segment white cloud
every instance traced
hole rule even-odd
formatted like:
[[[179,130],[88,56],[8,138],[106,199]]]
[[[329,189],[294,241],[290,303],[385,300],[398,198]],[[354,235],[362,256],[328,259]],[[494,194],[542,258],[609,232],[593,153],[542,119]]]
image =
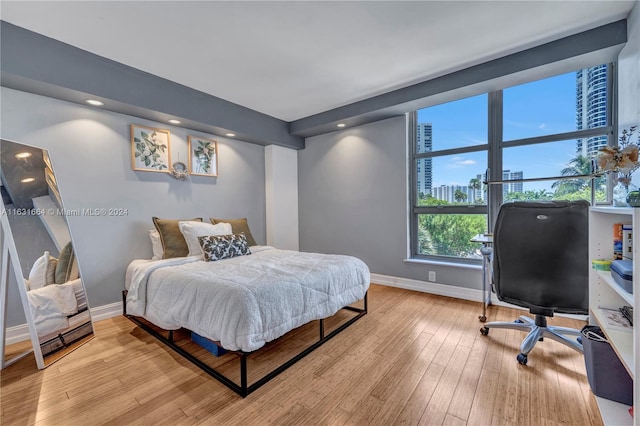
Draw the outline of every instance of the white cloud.
[[[472,166],[478,163],[474,160],[470,159],[464,159],[464,157],[459,156],[455,156],[454,158],[453,156],[447,167],[450,168],[462,168],[468,166]]]

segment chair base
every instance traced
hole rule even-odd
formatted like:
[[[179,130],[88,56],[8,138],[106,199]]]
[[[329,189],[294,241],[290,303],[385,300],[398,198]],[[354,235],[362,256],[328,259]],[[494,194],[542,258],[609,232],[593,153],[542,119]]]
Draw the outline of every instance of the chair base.
[[[518,360],[521,364],[526,364],[527,360],[527,356],[534,347],[536,343],[546,337],[563,344],[583,354],[583,345],[576,339],[570,339],[564,335],[580,336],[580,330],[566,327],[550,326],[546,325],[546,317],[537,314],[535,321],[531,318],[527,316],[521,316],[514,322],[491,322],[484,324],[480,331],[484,335],[488,335],[489,329],[492,328],[513,329],[526,332],[528,333],[521,345]]]

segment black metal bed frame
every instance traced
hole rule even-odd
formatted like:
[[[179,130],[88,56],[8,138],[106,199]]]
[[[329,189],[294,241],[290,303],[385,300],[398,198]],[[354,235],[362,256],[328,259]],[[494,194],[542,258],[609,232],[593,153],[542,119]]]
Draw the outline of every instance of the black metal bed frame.
[[[186,359],[244,398],[271,380],[338,334],[366,314],[368,309],[368,291],[363,299],[364,305],[363,309],[347,305],[341,309],[357,312],[357,314],[325,336],[324,319],[319,319],[319,340],[285,362],[250,385],[247,378],[247,359],[249,355],[259,352],[260,349],[252,352],[236,351],[228,351],[240,357],[240,385],[187,351],[176,343],[173,338],[173,331],[168,330],[168,338],[137,317],[126,313],[126,290],[123,290],[123,315],[147,332],[171,348]]]

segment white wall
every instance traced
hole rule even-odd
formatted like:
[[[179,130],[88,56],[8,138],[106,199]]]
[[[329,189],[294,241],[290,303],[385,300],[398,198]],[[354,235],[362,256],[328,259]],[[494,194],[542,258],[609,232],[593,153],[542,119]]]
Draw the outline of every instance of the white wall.
[[[280,249],[299,250],[298,222],[298,173],[297,150],[271,145],[265,148],[265,176],[266,216],[266,238],[267,244]]]
[[[152,215],[166,218],[219,217],[246,217],[258,244],[265,244],[265,162],[264,147],[235,140],[193,132],[181,128],[13,90],[2,87],[1,92],[1,138],[48,149],[64,203],[65,209],[104,208],[120,208],[128,210],[125,216],[85,216],[69,217],[68,222],[87,291],[90,306],[94,308],[120,301],[126,267],[132,259],[152,257],[148,231],[153,228]],[[131,170],[129,124],[138,124],[171,130],[171,160],[187,162],[187,135],[192,134],[217,139],[219,143],[219,174],[217,178],[194,176],[188,181],[178,181],[163,173],[135,172]],[[9,310],[8,326],[24,321],[20,315]],[[9,305],[20,306],[17,300]]]

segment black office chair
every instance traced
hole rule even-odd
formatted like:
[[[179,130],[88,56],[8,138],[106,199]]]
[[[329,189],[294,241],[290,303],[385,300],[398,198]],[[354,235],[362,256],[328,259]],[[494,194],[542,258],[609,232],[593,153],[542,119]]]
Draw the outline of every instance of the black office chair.
[[[527,308],[535,317],[535,321],[527,316],[521,316],[514,322],[489,322],[479,331],[486,336],[491,328],[503,328],[529,331],[521,346],[521,352],[517,357],[518,362],[526,365],[528,355],[538,341],[545,337],[555,340],[582,353],[582,344],[576,339],[569,338],[564,335],[580,336],[580,330],[563,327],[547,326],[547,319],[556,313],[579,314],[588,314],[588,275],[589,271],[588,250],[588,201],[550,201],[546,202],[518,202],[502,204],[495,224],[494,235],[493,281],[495,291],[499,300]]]

